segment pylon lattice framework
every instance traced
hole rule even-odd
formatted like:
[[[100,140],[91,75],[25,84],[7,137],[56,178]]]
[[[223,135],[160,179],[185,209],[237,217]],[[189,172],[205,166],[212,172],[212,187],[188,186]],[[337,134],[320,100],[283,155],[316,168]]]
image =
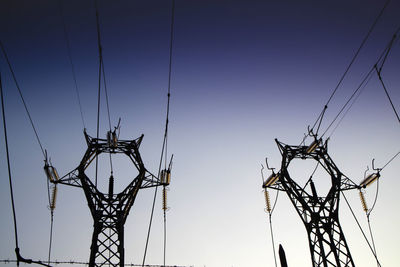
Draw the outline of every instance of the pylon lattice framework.
[[[327,144],[320,141],[314,150],[310,151],[309,146],[295,146],[287,145],[276,140],[277,144],[282,156],[282,162],[280,171],[276,174],[280,177],[276,182],[264,187],[285,191],[304,224],[308,234],[309,245],[313,267],[321,266],[326,267],[353,267],[355,266],[343,232],[339,222],[339,209],[340,191],[347,190],[358,188],[359,187],[341,172],[327,153]],[[306,192],[307,184],[303,188],[296,183],[290,176],[288,169],[290,163],[293,159],[314,160],[318,162],[330,176],[332,184],[329,191],[325,197],[319,197],[312,179],[308,182],[312,193]]]
[[[140,189],[153,187],[163,185],[156,176],[147,171],[142,161],[139,151],[139,147],[143,138],[143,135],[136,139],[132,140],[116,140],[110,143],[110,140],[93,138],[84,132],[88,147],[78,167],[55,182],[63,184],[82,188],[85,194],[94,222],[94,228],[90,250],[89,267],[101,266],[105,265],[110,266],[124,266],[124,225],[130,210]],[[113,190],[114,184],[114,177],[110,175],[108,195],[99,191],[96,186],[86,175],[85,171],[89,166],[101,153],[116,154],[116,153],[125,154],[132,162],[138,171],[138,175],[134,179],[121,193],[114,194]]]

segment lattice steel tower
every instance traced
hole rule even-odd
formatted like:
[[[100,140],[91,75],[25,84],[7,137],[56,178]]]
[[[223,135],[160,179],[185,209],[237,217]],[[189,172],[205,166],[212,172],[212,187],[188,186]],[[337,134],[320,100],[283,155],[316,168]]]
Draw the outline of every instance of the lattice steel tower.
[[[86,132],[84,133],[88,147],[78,167],[59,179],[54,167],[50,166],[46,163],[45,170],[51,181],[56,184],[63,184],[82,188],[85,194],[94,222],[94,228],[90,250],[89,267],[100,266],[124,266],[124,225],[130,210],[140,189],[169,184],[169,179],[161,178],[161,180],[147,171],[142,161],[139,150],[143,135],[134,140],[117,140],[115,132],[108,132],[108,139],[99,139],[90,137]],[[112,174],[109,179],[108,193],[103,193],[99,191],[97,187],[88,177],[84,172],[89,166],[101,153],[114,154],[125,154],[131,161],[137,169],[138,174],[128,186],[120,193],[114,195],[114,178]]]
[[[323,144],[321,139],[316,139],[310,146],[293,146],[284,144],[276,140],[277,144],[282,156],[282,162],[280,171],[271,175],[263,184],[263,188],[270,188],[286,192],[304,224],[308,234],[309,245],[313,267],[342,267],[346,266],[355,267],[348,245],[339,222],[339,203],[341,191],[358,188],[358,186],[342,173],[340,171],[327,153],[327,143]],[[304,187],[299,186],[292,178],[288,170],[289,164],[293,159],[314,160],[318,162],[330,176],[331,186],[326,196],[321,198],[318,194],[311,177]]]

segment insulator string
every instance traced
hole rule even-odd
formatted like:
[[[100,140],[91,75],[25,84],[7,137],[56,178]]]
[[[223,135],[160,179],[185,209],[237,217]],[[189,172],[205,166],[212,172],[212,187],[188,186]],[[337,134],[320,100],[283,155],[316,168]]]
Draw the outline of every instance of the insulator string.
[[[360,199],[363,209],[367,214],[368,212],[368,206],[367,206],[365,198],[363,193],[360,189],[359,193]]]

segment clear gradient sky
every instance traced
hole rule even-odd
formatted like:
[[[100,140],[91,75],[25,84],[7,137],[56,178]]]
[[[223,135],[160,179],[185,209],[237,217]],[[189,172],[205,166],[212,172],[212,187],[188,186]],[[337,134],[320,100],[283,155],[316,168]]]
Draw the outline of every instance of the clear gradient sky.
[[[171,100],[169,151],[174,153],[173,175],[169,195],[167,264],[203,267],[255,267],[274,266],[269,227],[261,186],[260,165],[267,156],[270,164],[278,168],[281,160],[274,138],[289,144],[298,144],[309,125],[314,122],[384,3],[378,0],[350,1],[270,1],[248,0],[188,1],[176,0],[176,7]],[[156,174],[163,136],[168,76],[170,1],[99,1],[103,51],[112,120],[115,125],[122,118],[121,138],[128,139],[144,134],[141,152],[148,169]],[[0,37],[5,46],[43,144],[61,175],[77,167],[86,148],[77,100],[63,30],[58,1],[3,0],[0,4]],[[0,68],[4,88],[21,254],[26,258],[47,260],[50,217],[47,205],[46,177],[43,171],[43,158],[3,57],[0,55]],[[400,127],[375,74],[331,139],[329,145],[330,155],[343,173],[359,183],[367,166],[374,157],[378,166],[383,166],[399,149]],[[96,132],[96,104],[98,59],[94,2],[71,0],[62,3],[88,133],[94,136]],[[88,261],[92,230],[92,221],[82,189],[60,186],[55,215],[52,259]],[[398,252],[400,248],[399,181],[399,157],[382,172],[378,200],[371,221],[381,266],[398,266]],[[322,128],[326,128],[381,53],[400,24],[400,2],[392,0],[329,106]],[[280,194],[273,219],[276,244],[284,245],[289,266],[311,266],[306,231],[286,195]],[[153,194],[151,189],[141,191],[126,223],[125,242],[126,262],[141,263]],[[0,132],[0,259],[14,259],[14,241],[3,132]],[[340,211],[341,223],[356,265],[364,267],[377,265],[347,207],[343,201]],[[395,106],[400,110],[400,46],[397,40],[382,73]],[[147,260],[148,264],[162,264],[162,214],[160,197],[157,203]],[[363,227],[367,230],[366,218],[358,198],[358,192],[354,191],[347,195]],[[120,189],[129,182],[128,168],[122,166],[115,171],[116,187]],[[299,163],[296,173],[299,183],[311,174],[310,166]],[[101,134],[105,136],[107,126],[105,102],[102,102]],[[367,202],[371,205],[376,191],[375,185],[366,191]],[[326,186],[326,177],[322,176],[318,183]]]

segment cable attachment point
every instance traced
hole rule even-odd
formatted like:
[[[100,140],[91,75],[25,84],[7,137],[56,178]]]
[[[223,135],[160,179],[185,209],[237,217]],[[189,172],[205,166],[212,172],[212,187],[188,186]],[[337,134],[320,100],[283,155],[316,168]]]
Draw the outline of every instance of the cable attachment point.
[[[53,166],[52,165],[50,160],[48,160],[47,155],[47,150],[45,150],[45,160],[44,170],[46,175],[50,182],[55,183],[59,180],[59,176],[57,171],[55,167]]]
[[[270,168],[267,161],[267,157],[266,159],[266,163],[267,169],[272,171],[271,175],[269,176],[263,184],[263,188],[267,188],[267,187],[271,186],[276,183],[279,178],[280,174],[279,172],[277,173],[274,172],[274,169],[276,168]]]
[[[314,140],[306,149],[306,154],[310,154],[316,150],[318,146],[322,143],[322,138],[318,139],[317,137],[318,135],[313,133],[313,130],[309,128],[309,125],[308,127],[308,131],[309,131],[308,135],[313,137],[314,139]]]
[[[117,126],[113,128],[115,129],[112,132],[111,129],[107,132],[107,143],[110,148],[116,148],[118,145],[118,141],[120,133],[120,125],[121,119],[120,117]],[[118,135],[117,133],[118,130]]]
[[[30,264],[32,263],[32,259],[27,259],[23,258],[20,254],[20,250],[17,246],[17,248],[15,248],[15,251],[17,259],[17,266],[19,266],[19,262],[22,262]]]
[[[372,163],[372,167],[375,172],[365,177],[363,180],[359,185],[361,188],[365,188],[373,183],[378,179],[380,178],[380,171],[383,169],[379,168],[375,168],[374,163],[375,158],[374,160],[373,158]],[[368,170],[364,173],[366,174],[367,171],[369,170],[367,169]]]
[[[168,186],[170,184],[171,178],[171,174],[172,164],[173,156],[172,154],[170,161],[170,162],[167,169],[165,169],[161,170],[160,177],[160,184],[164,186]]]

